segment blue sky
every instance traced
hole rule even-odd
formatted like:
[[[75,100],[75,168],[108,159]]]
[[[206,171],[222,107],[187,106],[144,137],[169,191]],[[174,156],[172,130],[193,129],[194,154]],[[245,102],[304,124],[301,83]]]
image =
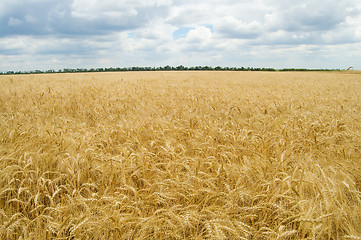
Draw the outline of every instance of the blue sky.
[[[361,3],[357,0],[326,0],[322,1],[310,0],[299,1],[273,0],[238,1],[224,0],[182,0],[53,0],[0,0],[0,71],[19,70],[23,71],[73,68],[112,67],[181,65],[188,66],[200,65],[289,68],[338,68],[342,69],[352,66],[356,69],[361,69]]]

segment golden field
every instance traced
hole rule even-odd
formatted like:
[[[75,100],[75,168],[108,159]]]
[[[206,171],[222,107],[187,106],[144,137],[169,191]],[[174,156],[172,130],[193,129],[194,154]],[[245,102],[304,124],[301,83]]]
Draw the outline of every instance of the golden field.
[[[361,239],[361,75],[343,72],[130,72],[126,73],[104,73],[0,76],[0,239]]]

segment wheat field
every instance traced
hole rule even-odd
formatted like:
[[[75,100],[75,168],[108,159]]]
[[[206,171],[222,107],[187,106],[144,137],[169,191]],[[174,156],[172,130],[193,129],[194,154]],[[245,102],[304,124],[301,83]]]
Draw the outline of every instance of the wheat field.
[[[130,72],[126,73],[101,73],[0,76],[0,239],[361,239],[361,75],[341,72]]]

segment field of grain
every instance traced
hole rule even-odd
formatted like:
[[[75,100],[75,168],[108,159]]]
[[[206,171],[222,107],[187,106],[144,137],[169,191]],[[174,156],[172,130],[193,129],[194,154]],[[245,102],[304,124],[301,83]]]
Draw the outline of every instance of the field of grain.
[[[361,239],[361,75],[335,72],[269,72],[132,72],[126,73],[71,74],[0,76],[0,239]]]

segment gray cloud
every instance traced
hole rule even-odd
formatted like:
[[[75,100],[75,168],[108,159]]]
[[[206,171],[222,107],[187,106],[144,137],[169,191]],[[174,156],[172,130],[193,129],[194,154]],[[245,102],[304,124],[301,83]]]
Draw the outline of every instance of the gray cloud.
[[[120,31],[136,29],[146,24],[151,20],[166,15],[168,10],[166,6],[155,1],[153,5],[136,4],[132,6],[128,3],[123,6],[115,1],[107,1],[91,2],[79,0],[49,1],[33,1],[15,1],[5,7],[7,11],[3,11],[0,15],[0,21],[1,29],[0,36],[19,35],[97,35]],[[104,8],[105,2],[109,2],[108,6]],[[95,3],[90,8],[91,3]]]
[[[269,13],[266,13],[265,18],[265,23],[272,29],[279,29],[293,32],[296,31],[325,31],[335,29],[339,25],[345,22],[347,17],[354,15],[356,7],[355,2],[349,1],[338,1],[328,0],[321,2],[313,0],[307,0],[301,2],[270,1],[273,10]]]
[[[17,35],[38,35],[45,34],[49,32],[47,15],[43,13],[48,11],[55,7],[53,3],[44,2],[40,3],[29,1],[25,2],[17,1],[12,2],[8,2],[9,5],[5,2],[2,7],[5,9],[0,15],[0,23],[1,27],[0,36]]]

